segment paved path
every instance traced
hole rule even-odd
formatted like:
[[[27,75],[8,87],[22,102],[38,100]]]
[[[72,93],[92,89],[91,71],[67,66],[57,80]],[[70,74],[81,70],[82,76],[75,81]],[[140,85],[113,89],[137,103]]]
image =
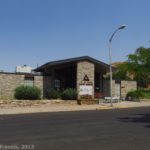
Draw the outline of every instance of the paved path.
[[[114,102],[113,107],[110,107],[110,103],[102,103],[94,105],[86,105],[68,104],[39,104],[35,106],[22,106],[12,107],[8,105],[8,107],[0,108],[0,115],[7,114],[19,114],[30,113],[47,112],[52,112],[69,111],[75,111],[92,110],[96,110],[113,109],[117,109],[135,107],[139,107],[150,106],[150,102],[129,102],[123,101],[125,102],[115,103]]]

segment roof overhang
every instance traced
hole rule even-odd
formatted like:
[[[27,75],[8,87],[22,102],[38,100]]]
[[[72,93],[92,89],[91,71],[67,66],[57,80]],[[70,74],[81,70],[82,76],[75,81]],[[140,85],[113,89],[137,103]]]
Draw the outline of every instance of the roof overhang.
[[[105,63],[91,57],[87,56],[81,56],[83,57],[79,57],[67,59],[62,60],[54,61],[49,62],[35,69],[34,71],[40,72],[44,72],[47,68],[55,67],[61,65],[74,64],[81,61],[87,61],[92,62],[96,66],[100,68],[102,68],[107,71],[109,70],[109,65]]]

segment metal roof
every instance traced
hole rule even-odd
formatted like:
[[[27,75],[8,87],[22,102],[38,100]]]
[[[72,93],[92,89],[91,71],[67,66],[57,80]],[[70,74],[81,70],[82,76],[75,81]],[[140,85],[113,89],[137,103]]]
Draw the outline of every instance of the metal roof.
[[[109,67],[109,65],[105,63],[91,57],[87,56],[81,56],[83,57],[78,57],[66,59],[55,61],[51,61],[47,63],[46,63],[43,65],[35,69],[35,71],[41,72],[44,71],[45,68],[54,66],[64,64],[71,63],[75,63],[81,61],[85,61],[86,60],[98,65],[101,65],[99,66],[104,67],[108,69]]]

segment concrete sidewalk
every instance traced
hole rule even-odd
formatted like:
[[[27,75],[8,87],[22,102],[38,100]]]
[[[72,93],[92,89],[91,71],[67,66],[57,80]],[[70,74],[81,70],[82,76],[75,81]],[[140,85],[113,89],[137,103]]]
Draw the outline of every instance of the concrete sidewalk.
[[[18,114],[31,113],[48,112],[53,112],[70,111],[76,111],[93,110],[97,110],[114,109],[128,108],[137,107],[143,107],[150,106],[150,102],[132,102],[122,101],[124,102],[114,103],[113,102],[113,107],[110,106],[110,103],[102,103],[94,105],[86,105],[68,104],[52,104],[50,103],[46,104],[42,104],[31,106],[23,106],[9,107],[0,108],[0,115],[13,114]]]

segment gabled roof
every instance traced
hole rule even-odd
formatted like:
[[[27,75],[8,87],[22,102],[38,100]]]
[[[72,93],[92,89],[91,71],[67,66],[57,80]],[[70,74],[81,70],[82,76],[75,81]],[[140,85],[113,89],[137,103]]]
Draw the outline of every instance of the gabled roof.
[[[98,65],[99,65],[106,68],[107,70],[109,67],[109,65],[105,63],[91,57],[87,56],[81,56],[83,57],[78,57],[67,59],[60,60],[56,61],[52,61],[45,64],[35,69],[35,71],[41,72],[42,70],[43,72],[46,67],[50,67],[63,64],[71,63],[75,63],[81,61],[85,61],[86,60]]]

